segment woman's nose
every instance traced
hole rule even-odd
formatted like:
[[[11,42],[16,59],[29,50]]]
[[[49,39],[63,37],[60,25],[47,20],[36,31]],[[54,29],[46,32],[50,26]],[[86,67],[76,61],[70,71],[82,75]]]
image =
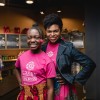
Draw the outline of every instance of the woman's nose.
[[[51,32],[51,35],[55,35],[55,33],[53,32]]]

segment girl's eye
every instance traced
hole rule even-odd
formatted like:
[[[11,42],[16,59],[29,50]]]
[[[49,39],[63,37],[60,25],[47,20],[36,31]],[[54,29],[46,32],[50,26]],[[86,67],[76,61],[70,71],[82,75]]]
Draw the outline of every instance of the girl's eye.
[[[32,39],[32,38],[36,39],[40,39],[40,36],[31,36],[33,37],[28,37],[28,39]]]
[[[31,39],[31,37],[27,37],[27,39]]]
[[[40,39],[40,37],[38,36],[34,37],[37,39]]]

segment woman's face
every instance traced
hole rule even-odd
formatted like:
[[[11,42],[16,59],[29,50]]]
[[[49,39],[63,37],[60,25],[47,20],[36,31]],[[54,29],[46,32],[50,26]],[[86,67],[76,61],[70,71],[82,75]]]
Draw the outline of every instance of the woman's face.
[[[46,29],[46,33],[47,37],[51,43],[55,43],[59,38],[61,34],[61,31],[58,25],[56,24],[54,24],[52,25]]]
[[[39,50],[40,50],[41,42],[41,37],[38,31],[39,30],[33,29],[32,29],[28,31],[27,35],[28,39],[27,37],[27,42],[29,46],[32,51]]]

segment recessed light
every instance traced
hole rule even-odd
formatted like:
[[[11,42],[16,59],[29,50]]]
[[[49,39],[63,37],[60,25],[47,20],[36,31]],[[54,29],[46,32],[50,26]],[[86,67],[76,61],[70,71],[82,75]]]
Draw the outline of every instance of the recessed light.
[[[40,14],[44,14],[43,10],[42,12],[41,10]]]
[[[0,0],[0,6],[5,6],[5,0]]]
[[[33,0],[26,0],[26,3],[29,4],[33,4]]]
[[[60,10],[56,11],[60,13],[62,11]]]

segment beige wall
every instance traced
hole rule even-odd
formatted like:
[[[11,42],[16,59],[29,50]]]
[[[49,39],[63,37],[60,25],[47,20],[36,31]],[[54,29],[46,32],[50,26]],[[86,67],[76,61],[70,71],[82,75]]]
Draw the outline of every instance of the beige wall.
[[[5,26],[9,26],[10,28],[11,33],[15,32],[14,31],[14,27],[20,27],[21,31],[25,28],[27,28],[31,27],[34,22],[35,24],[35,19],[32,18],[32,12],[26,9],[21,9],[13,8],[7,7],[9,8],[5,7],[7,8],[0,8],[0,32],[3,33],[3,27]],[[31,14],[31,18],[29,14],[29,12]]]
[[[40,15],[33,12],[32,10],[21,8],[5,7],[0,7],[0,33],[3,33],[3,27],[5,26],[9,26],[10,28],[11,33],[15,32],[14,31],[14,27],[20,27],[21,31],[25,28],[29,28],[30,27],[36,22],[38,22],[43,29],[42,22],[42,21],[45,15]],[[81,31],[84,31],[84,27],[82,26],[83,20],[82,18],[74,17],[76,18],[72,17],[70,19],[70,16],[75,16],[73,15],[74,13],[69,14],[68,12],[68,14],[66,13],[64,17],[62,17],[63,24],[63,28],[67,28],[68,30],[72,30],[77,29]],[[53,11],[56,11],[54,10],[56,9],[52,10]],[[60,13],[63,14],[63,13],[64,12]],[[54,13],[56,12],[52,12]]]
[[[63,23],[63,27],[65,30],[65,28],[69,31],[75,30],[79,30],[83,32],[84,30],[84,28],[82,24],[83,22],[84,21],[80,19],[68,18],[64,18],[62,19]]]

